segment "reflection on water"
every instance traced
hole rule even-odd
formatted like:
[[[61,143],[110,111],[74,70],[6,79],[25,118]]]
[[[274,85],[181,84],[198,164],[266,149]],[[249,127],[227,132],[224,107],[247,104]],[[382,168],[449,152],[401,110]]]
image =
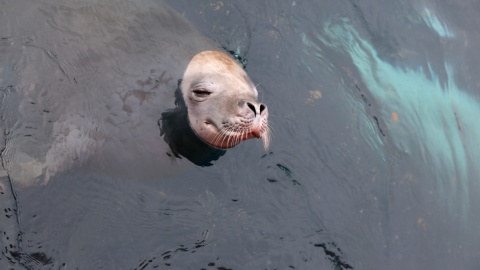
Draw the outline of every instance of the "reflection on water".
[[[449,61],[456,56],[445,54],[444,65],[439,67],[444,73],[441,80],[433,64],[419,62],[417,67],[397,66],[381,58],[376,50],[359,32],[349,19],[343,18],[326,22],[321,32],[304,34],[303,39],[304,44],[315,50],[311,44],[320,42],[349,57],[360,77],[361,82],[357,81],[350,71],[346,74],[355,82],[355,88],[361,92],[367,92],[373,99],[373,103],[361,96],[365,107],[375,105],[380,115],[380,120],[375,116],[363,119],[365,127],[377,126],[377,131],[362,134],[373,150],[384,156],[396,172],[397,177],[384,179],[397,190],[404,180],[410,187],[405,191],[413,193],[408,203],[418,203],[417,226],[435,235],[447,237],[443,245],[469,250],[476,245],[472,238],[478,239],[478,233],[471,233],[478,226],[480,219],[477,206],[479,189],[478,178],[480,171],[476,163],[480,154],[480,148],[477,142],[480,137],[480,126],[477,121],[480,114],[480,101],[460,88],[455,79],[460,75]],[[451,39],[456,36],[445,23],[440,21],[433,13],[426,9],[423,14],[427,25],[441,38]],[[385,146],[384,141],[391,141],[408,166],[395,164],[398,160]],[[478,254],[467,251],[452,252],[448,247],[446,254],[455,254],[456,262],[462,264],[462,257],[473,257],[478,261]],[[392,204],[390,212],[395,210],[395,203],[406,202],[398,198],[405,196],[397,191],[390,193]],[[404,249],[407,242],[405,238],[401,247],[394,247],[403,241],[400,232],[391,243],[389,249]],[[427,245],[433,248],[436,241],[430,238]],[[404,211],[412,212],[410,206],[403,205]],[[409,243],[420,244],[421,240],[417,239]]]
[[[432,175],[434,179],[426,179],[422,181],[434,181],[432,184],[453,214],[459,213],[465,223],[470,212],[469,185],[480,172],[473,162],[478,159],[480,151],[479,146],[476,142],[480,135],[480,127],[477,123],[477,118],[480,114],[480,102],[468,94],[459,89],[455,82],[453,67],[446,62],[445,67],[446,73],[445,84],[441,83],[433,69],[427,64],[427,71],[420,67],[416,69],[411,69],[396,67],[380,59],[372,46],[362,38],[347,20],[338,24],[330,23],[325,26],[324,33],[328,40],[324,40],[328,45],[349,54],[353,62],[358,69],[364,83],[377,102],[388,131],[396,147],[401,151],[413,157],[419,157],[423,163],[422,167],[429,171],[428,175]]]
[[[452,38],[455,36],[453,32],[451,32],[449,28],[446,24],[439,20],[439,19],[436,14],[431,11],[430,9],[426,8],[425,8],[419,13],[423,14],[423,18],[426,24],[433,30],[441,37],[446,38]]]

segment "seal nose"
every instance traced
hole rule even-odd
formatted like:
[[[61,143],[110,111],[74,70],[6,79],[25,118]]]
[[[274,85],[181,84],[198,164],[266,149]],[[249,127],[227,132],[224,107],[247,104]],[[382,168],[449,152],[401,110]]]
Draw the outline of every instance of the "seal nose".
[[[261,115],[265,110],[267,108],[265,104],[261,103],[257,104],[257,106],[251,102],[246,101],[247,105],[253,112],[256,117],[257,113]]]

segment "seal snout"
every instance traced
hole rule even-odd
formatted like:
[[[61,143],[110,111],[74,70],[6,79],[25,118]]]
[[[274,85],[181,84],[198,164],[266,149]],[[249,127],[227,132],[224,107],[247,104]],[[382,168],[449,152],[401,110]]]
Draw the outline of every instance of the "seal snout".
[[[248,107],[254,114],[254,116],[257,116],[257,114],[262,115],[262,113],[266,111],[267,107],[265,104],[261,103],[255,103],[248,101],[245,102],[245,103]]]
[[[246,112],[252,120],[251,125],[249,129],[250,136],[257,138],[262,138],[262,135],[264,131],[263,124],[263,123],[268,115],[267,107],[265,104],[254,101],[246,101],[243,103],[247,112]]]
[[[260,125],[259,127],[253,128],[251,132],[256,138],[261,138],[262,136],[262,130]]]

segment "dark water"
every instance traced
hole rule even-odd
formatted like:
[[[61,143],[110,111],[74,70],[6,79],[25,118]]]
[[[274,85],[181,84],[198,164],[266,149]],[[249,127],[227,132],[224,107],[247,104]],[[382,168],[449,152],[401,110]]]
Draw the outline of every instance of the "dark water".
[[[118,149],[118,160],[113,169],[93,170],[91,164],[74,168],[51,178],[47,184],[24,188],[9,173],[9,156],[23,118],[15,115],[22,100],[9,93],[29,90],[30,84],[67,86],[30,68],[45,60],[30,58],[22,62],[15,62],[12,40],[39,44],[46,51],[60,52],[33,30],[43,22],[25,26],[20,40],[5,27],[0,28],[0,55],[4,61],[0,67],[0,86],[2,97],[2,194],[1,201],[6,214],[2,219],[2,269],[381,269],[480,269],[479,157],[480,118],[480,55],[476,52],[480,39],[480,3],[472,1],[436,1],[385,3],[381,1],[202,1],[166,1],[204,35],[247,60],[246,69],[260,92],[260,99],[269,106],[273,137],[270,148],[265,152],[260,141],[249,141],[229,150],[209,167],[195,166],[185,159],[160,166],[161,175],[152,176],[145,171],[157,172],[148,159],[155,159],[146,147],[129,154]],[[85,79],[105,85],[121,71],[131,71],[130,76],[119,77],[125,85],[133,84],[154,66],[165,67],[165,58],[156,58],[143,52],[159,50],[148,38],[134,43],[143,46],[139,53],[107,55],[119,61],[108,62],[112,69]],[[132,134],[154,133],[162,143],[155,121]],[[14,22],[18,14],[2,9],[0,21]],[[171,99],[174,89],[173,80],[160,87]],[[48,100],[51,110],[62,108],[64,100]],[[148,28],[134,37],[163,34]],[[16,78],[19,70],[30,76],[20,84]],[[80,66],[72,66],[67,72],[86,74]],[[130,41],[119,39],[115,45],[125,49]],[[168,37],[188,40],[184,31]],[[172,158],[160,151],[158,160],[167,161]],[[50,141],[39,140],[30,144],[40,147]],[[174,105],[172,99],[157,114]],[[143,5],[131,5],[132,14]],[[0,1],[0,8],[12,6]],[[96,13],[99,20],[105,13]],[[94,103],[104,100],[93,97]],[[130,69],[122,63],[132,63]]]

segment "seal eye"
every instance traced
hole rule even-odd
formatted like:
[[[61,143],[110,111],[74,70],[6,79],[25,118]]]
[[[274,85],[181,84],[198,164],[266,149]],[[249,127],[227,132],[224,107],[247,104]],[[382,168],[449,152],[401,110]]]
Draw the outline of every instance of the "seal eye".
[[[204,89],[197,89],[192,91],[193,93],[193,98],[199,101],[202,101],[206,99],[212,92],[209,91]]]
[[[194,92],[195,96],[200,97],[206,97],[210,95],[211,93],[212,92],[202,89],[198,89],[200,90],[193,90],[193,94]]]

